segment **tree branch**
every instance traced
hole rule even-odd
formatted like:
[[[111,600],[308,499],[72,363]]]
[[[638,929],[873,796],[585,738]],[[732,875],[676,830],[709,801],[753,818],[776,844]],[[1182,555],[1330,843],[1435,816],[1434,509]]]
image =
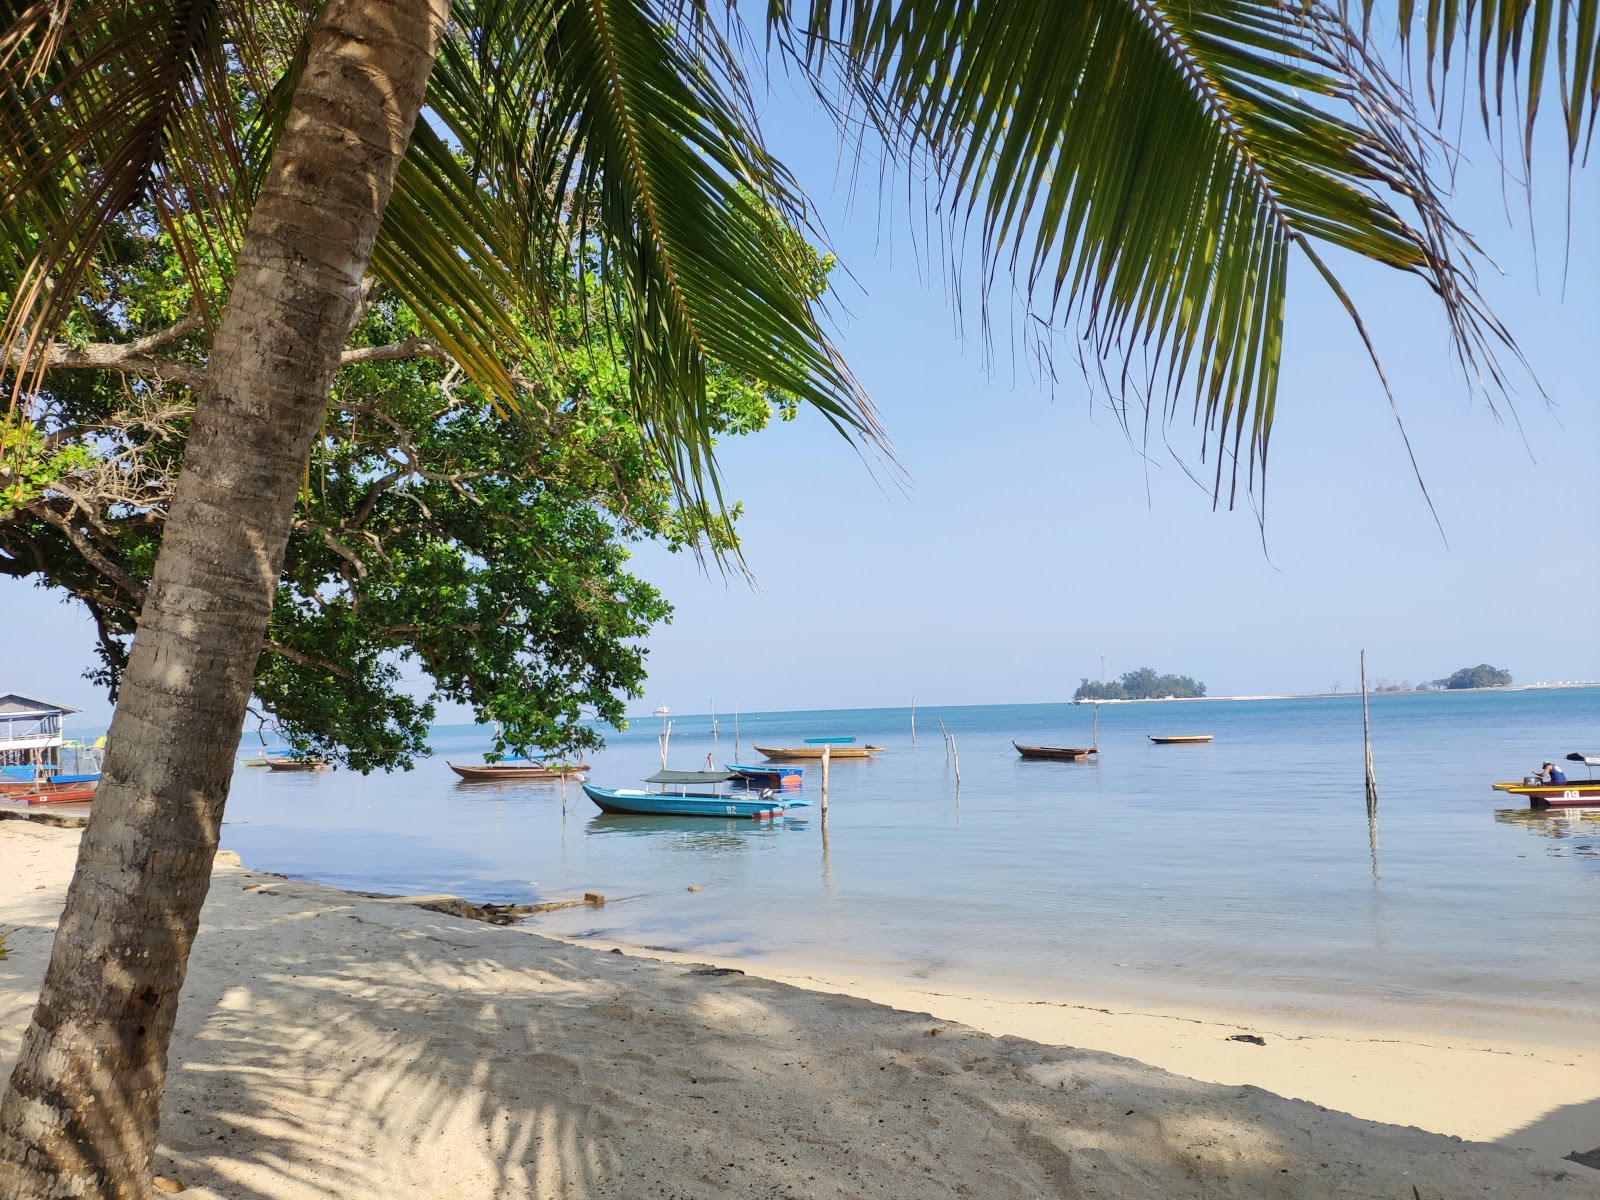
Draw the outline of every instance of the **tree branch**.
[[[192,315],[164,329],[126,343],[93,343],[78,350],[55,340],[38,349],[31,362],[13,350],[4,362],[7,367],[19,371],[37,369],[101,369],[152,377],[196,387],[204,376],[204,366],[192,362],[157,355],[152,352],[199,328],[203,318]]]
[[[264,645],[263,651],[281,656],[299,665],[324,670],[345,679],[351,678],[351,672],[341,665],[325,660],[314,658],[269,639]]]
[[[424,338],[417,337],[398,343],[382,346],[346,349],[341,353],[340,365],[345,366],[367,362],[406,358],[429,358],[443,362],[453,362],[450,356],[440,347]]]

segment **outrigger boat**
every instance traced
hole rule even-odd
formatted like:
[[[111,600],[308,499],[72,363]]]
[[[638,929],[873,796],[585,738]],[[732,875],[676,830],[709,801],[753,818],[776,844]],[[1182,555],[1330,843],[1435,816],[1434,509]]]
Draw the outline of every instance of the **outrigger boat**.
[[[1154,744],[1191,744],[1208,743],[1212,741],[1214,735],[1208,734],[1195,734],[1191,735],[1146,735]]]
[[[472,782],[531,781],[573,779],[581,780],[584,772],[590,769],[589,764],[549,764],[521,759],[510,759],[491,764],[459,764],[446,760],[448,765],[461,779]]]
[[[731,772],[660,770],[643,781],[657,786],[661,790],[607,789],[584,783],[583,790],[604,812],[616,814],[764,819],[780,816],[790,808],[810,806],[808,801],[783,799],[768,789],[757,792],[724,792],[722,786],[740,778]],[[711,788],[707,791],[691,791],[690,788]]]
[[[1023,745],[1013,741],[1013,745],[1022,758],[1027,759],[1065,761],[1084,761],[1091,755],[1098,755],[1098,747],[1077,748],[1031,745]]]
[[[857,746],[855,737],[836,737],[832,738],[806,738],[801,746],[789,747],[765,747],[753,744],[753,749],[770,760],[821,760],[826,750],[830,760],[848,758],[868,758],[883,751],[884,747],[868,744]]]
[[[748,783],[769,787],[786,786],[800,786],[802,782],[803,768],[791,766],[757,766],[734,764],[728,764],[725,769]]]
[[[1586,779],[1550,783],[1544,782],[1537,776],[1529,776],[1518,782],[1496,782],[1492,784],[1493,789],[1528,798],[1530,808],[1575,807],[1600,807],[1600,780],[1591,776]],[[1591,768],[1600,765],[1600,757],[1571,753],[1566,756],[1566,760],[1581,763]]]

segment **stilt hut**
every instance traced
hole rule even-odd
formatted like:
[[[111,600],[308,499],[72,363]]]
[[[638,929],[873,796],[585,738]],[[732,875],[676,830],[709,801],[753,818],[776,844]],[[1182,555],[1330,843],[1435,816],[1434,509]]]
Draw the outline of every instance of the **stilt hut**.
[[[80,710],[38,698],[15,693],[0,694],[0,766],[59,766],[63,739],[63,718]]]

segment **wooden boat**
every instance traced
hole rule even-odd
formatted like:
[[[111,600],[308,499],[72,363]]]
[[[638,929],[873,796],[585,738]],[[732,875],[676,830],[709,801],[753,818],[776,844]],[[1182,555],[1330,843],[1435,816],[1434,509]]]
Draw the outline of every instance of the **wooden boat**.
[[[271,757],[266,764],[271,771],[300,772],[325,770],[330,765],[327,760],[311,757],[298,756],[290,757]]]
[[[582,773],[590,769],[589,764],[546,764],[521,760],[491,764],[456,764],[446,759],[448,765],[461,779],[472,782],[534,781],[546,780],[581,779]]]
[[[91,791],[101,778],[99,773],[68,775],[41,772],[31,777],[16,775],[0,777],[0,796],[16,798],[35,791],[52,792],[69,788],[82,789],[86,787]]]
[[[700,772],[661,770],[644,780],[657,785],[662,790],[608,789],[585,783],[582,790],[606,813],[633,815],[765,819],[781,815],[790,808],[810,806],[808,801],[783,799],[770,790],[725,792],[722,786],[739,778],[728,772]],[[690,788],[711,788],[707,791],[691,791]]]
[[[1193,744],[1208,743],[1212,741],[1214,735],[1208,734],[1196,734],[1192,735],[1147,735],[1154,744]]]
[[[1592,778],[1551,783],[1543,782],[1536,776],[1529,776],[1518,782],[1494,782],[1491,787],[1509,794],[1527,797],[1530,808],[1575,807],[1600,807],[1600,779]],[[1600,757],[1572,753],[1565,756],[1567,760],[1585,764],[1590,767],[1600,766]]]
[[[1017,744],[1013,739],[1013,745],[1019,754],[1025,759],[1065,761],[1083,761],[1089,756],[1098,754],[1098,747],[1078,748],[1026,745]]]
[[[825,749],[829,752],[830,760],[868,758],[884,751],[884,747],[868,744],[859,746],[839,743],[815,744],[808,740],[806,744],[794,747],[765,747],[753,744],[753,748],[769,760],[821,760]]]
[[[1588,807],[1600,807],[1600,779],[1590,779],[1551,784],[1535,783],[1494,783],[1493,787],[1509,794],[1526,797],[1531,808]]]
[[[791,766],[755,766],[735,764],[728,764],[725,769],[748,783],[771,787],[782,786],[799,786],[802,782],[803,768]]]
[[[47,787],[39,791],[8,797],[14,800],[20,799],[31,805],[85,803],[92,800],[95,789],[93,785],[64,785],[56,787]]]

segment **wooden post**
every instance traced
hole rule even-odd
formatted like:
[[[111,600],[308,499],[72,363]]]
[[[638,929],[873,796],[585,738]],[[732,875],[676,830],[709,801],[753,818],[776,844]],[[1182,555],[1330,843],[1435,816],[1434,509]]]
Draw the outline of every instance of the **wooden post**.
[[[913,695],[911,702],[910,727],[911,735],[911,740],[914,747],[916,743],[916,722],[915,718],[916,702],[916,697]]]
[[[950,735],[950,748],[953,758],[955,777],[958,790],[961,782],[961,775],[959,761],[959,754],[954,735]]]
[[[1370,735],[1370,720],[1368,704],[1368,693],[1365,664],[1365,649],[1362,649],[1360,659],[1361,680],[1363,709],[1363,727],[1365,751],[1365,791],[1367,808],[1370,816],[1375,813],[1377,802],[1377,792]]]
[[[950,735],[941,718],[937,718],[941,731],[948,762],[951,746],[951,740]]]
[[[824,745],[821,760],[821,810],[823,818],[826,819],[828,808],[828,799],[830,764],[830,749],[829,745]]]

